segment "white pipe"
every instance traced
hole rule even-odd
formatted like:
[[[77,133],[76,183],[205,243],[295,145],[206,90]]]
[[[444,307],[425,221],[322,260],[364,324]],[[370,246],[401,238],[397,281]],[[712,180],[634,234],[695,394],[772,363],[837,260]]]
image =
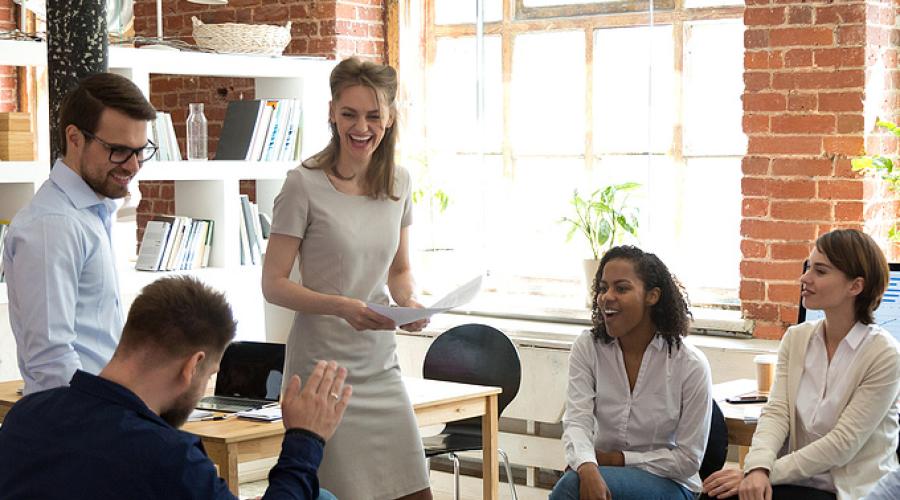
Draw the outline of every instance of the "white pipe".
[[[156,0],[157,25],[157,38],[161,43],[163,40],[163,25],[162,4],[162,0]]]

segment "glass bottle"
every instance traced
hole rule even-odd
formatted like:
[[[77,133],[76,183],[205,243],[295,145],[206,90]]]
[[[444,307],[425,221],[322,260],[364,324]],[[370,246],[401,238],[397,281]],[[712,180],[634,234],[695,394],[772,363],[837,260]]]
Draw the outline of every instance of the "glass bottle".
[[[204,107],[204,103],[189,103],[189,115],[186,122],[187,130],[187,160],[207,160],[207,139],[208,135],[207,128],[207,120],[203,113]]]

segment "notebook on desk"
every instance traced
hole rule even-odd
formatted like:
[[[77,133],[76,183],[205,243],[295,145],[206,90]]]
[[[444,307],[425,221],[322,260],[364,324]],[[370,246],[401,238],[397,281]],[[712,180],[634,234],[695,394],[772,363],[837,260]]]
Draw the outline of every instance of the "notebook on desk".
[[[217,377],[214,396],[204,397],[196,404],[198,409],[226,412],[237,412],[260,408],[266,405],[278,402],[281,390],[285,352],[284,344],[242,341],[231,342],[227,348],[220,363],[220,370]]]

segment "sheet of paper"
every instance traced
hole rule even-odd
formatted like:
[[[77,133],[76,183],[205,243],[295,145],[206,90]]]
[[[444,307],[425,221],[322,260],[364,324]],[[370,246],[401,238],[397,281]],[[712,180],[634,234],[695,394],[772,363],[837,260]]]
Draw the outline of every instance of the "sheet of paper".
[[[372,303],[367,303],[368,307],[374,311],[393,320],[398,325],[402,325],[423,319],[429,318],[434,315],[464,305],[473,299],[480,290],[482,283],[482,276],[478,276],[449,293],[429,307],[425,308],[393,307]]]
[[[199,421],[204,418],[213,416],[213,413],[210,411],[194,409],[189,416],[188,418],[188,422]]]

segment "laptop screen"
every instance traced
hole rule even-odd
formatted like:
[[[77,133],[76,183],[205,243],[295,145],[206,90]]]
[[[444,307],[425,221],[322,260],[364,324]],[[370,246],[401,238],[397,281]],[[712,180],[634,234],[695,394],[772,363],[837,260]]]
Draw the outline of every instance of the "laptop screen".
[[[280,395],[285,357],[285,344],[259,342],[237,341],[231,343],[226,349],[220,364],[220,370],[216,379],[215,395],[220,396],[237,397],[262,400],[278,401]]]
[[[900,263],[890,263],[890,276],[888,288],[881,300],[879,308],[875,311],[874,315],[875,323],[884,328],[890,333],[900,342]],[[820,310],[807,310],[803,305],[801,297],[800,303],[798,323],[816,320],[824,318],[824,312]],[[809,263],[804,263],[804,272],[805,272]]]

